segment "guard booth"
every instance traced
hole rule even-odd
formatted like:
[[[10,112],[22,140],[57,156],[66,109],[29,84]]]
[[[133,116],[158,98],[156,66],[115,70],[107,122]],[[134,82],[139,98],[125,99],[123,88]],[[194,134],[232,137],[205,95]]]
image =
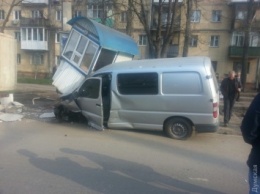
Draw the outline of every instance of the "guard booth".
[[[134,56],[138,55],[139,51],[136,42],[132,38],[127,35],[106,26],[84,17],[78,17],[72,19],[68,22],[72,27],[67,41],[61,55],[60,63],[53,77],[53,84],[61,95],[65,95],[69,94],[79,87],[82,82],[91,74],[97,70],[109,64],[124,61],[128,61],[133,60]]]

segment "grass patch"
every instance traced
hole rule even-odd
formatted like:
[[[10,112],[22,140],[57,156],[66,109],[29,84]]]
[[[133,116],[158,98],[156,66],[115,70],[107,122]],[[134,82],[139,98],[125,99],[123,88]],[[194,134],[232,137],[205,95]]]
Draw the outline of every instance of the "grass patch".
[[[35,84],[50,85],[52,84],[52,79],[50,78],[36,78],[38,79],[31,78],[19,77],[17,80],[18,83],[22,83]]]

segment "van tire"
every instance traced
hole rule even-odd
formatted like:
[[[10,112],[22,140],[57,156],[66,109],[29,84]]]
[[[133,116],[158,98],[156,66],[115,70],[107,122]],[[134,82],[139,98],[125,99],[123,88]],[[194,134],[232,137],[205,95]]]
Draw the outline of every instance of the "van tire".
[[[182,118],[172,118],[167,121],[166,120],[165,126],[165,130],[164,130],[167,136],[171,138],[180,140],[184,140],[190,137],[192,133],[192,127],[190,123],[186,120]]]

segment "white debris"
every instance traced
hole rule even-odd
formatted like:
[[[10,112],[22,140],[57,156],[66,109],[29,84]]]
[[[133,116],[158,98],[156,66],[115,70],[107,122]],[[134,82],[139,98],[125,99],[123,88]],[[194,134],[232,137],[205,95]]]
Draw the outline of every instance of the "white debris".
[[[44,113],[38,117],[42,118],[54,118],[55,117],[54,112],[49,112],[51,113]]]
[[[23,115],[17,114],[4,113],[0,113],[0,120],[3,121],[7,122],[14,121],[18,121],[22,119],[23,117]]]
[[[208,179],[204,178],[195,178],[189,177],[190,181],[191,180],[199,181],[208,182]]]
[[[40,99],[40,97],[36,97],[32,99],[32,103],[34,106],[35,102],[33,102],[37,99]]]
[[[4,106],[0,104],[0,111],[2,111],[6,108]]]
[[[12,101],[12,105],[14,105],[16,107],[23,107],[24,105],[18,102],[14,101],[13,103]]]
[[[9,94],[9,96],[8,97],[4,97],[0,98],[0,104],[4,105],[8,105],[9,103],[13,102],[13,94]]]

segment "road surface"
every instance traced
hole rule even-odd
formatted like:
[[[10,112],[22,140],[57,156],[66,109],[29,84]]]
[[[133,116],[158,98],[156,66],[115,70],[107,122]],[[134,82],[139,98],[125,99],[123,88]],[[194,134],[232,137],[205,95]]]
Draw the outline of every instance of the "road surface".
[[[218,194],[229,193],[244,194],[248,191],[247,176],[247,167],[245,163],[250,149],[248,145],[244,143],[241,136],[214,134],[195,134],[188,141],[177,141],[166,137],[160,132],[128,130],[114,130],[98,131],[88,128],[84,124],[66,123],[59,123],[54,120],[36,120],[24,119],[21,121],[0,123],[0,194],[84,194],[89,193],[126,194],[145,193],[149,194],[170,193],[185,194],[189,193]]]

